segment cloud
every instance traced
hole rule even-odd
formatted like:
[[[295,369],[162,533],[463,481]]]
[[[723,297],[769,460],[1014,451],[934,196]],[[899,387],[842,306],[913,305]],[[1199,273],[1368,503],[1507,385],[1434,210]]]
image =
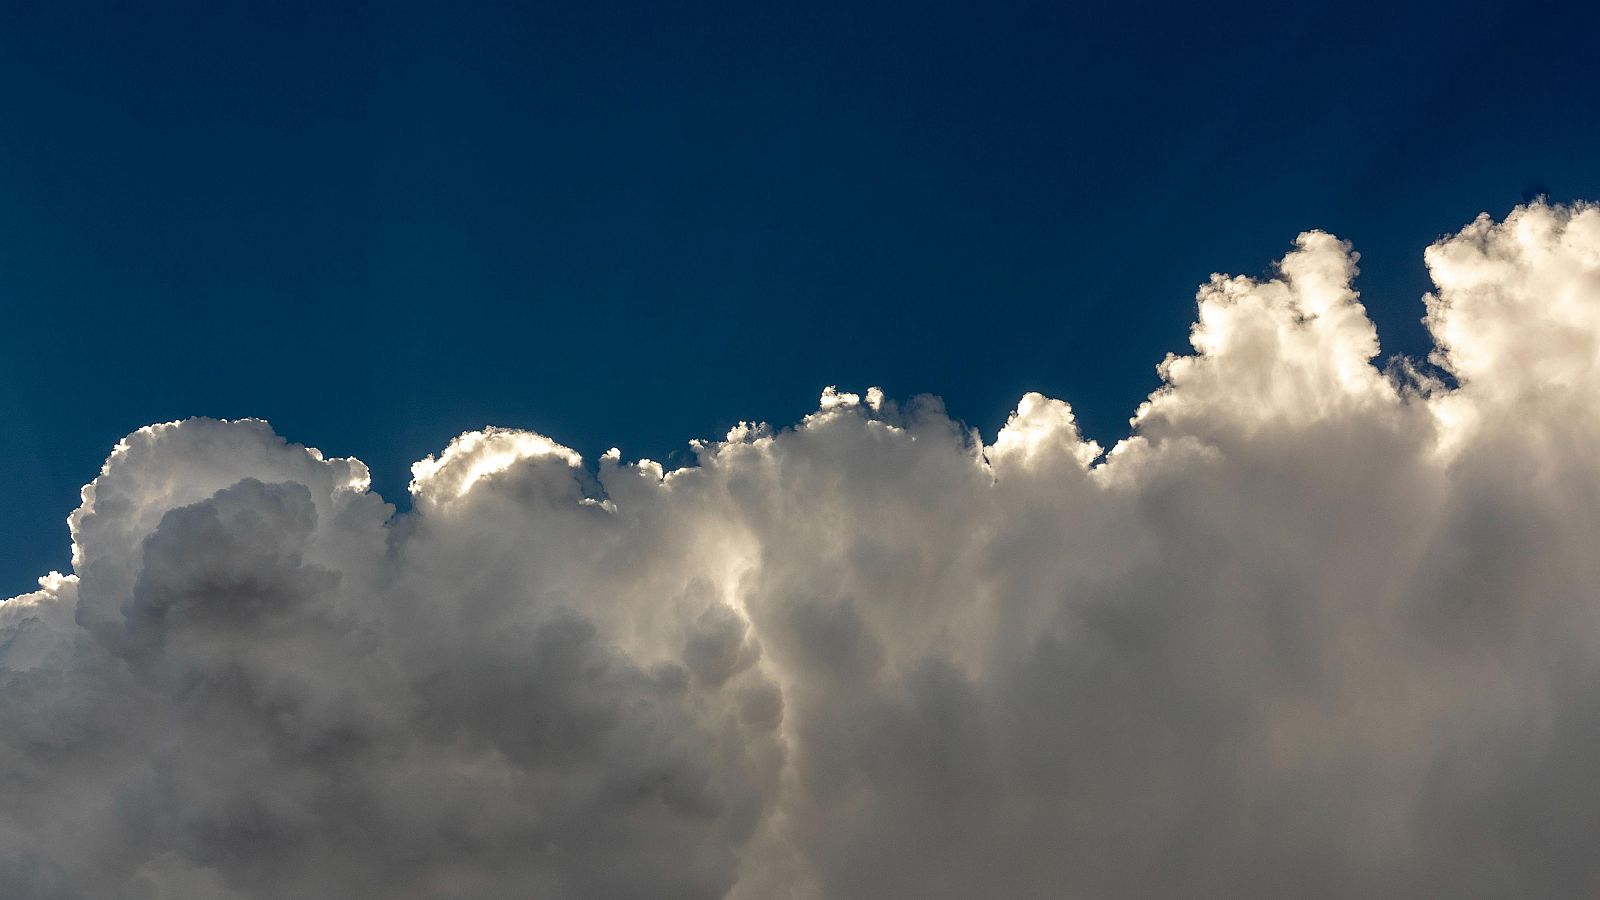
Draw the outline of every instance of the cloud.
[[[672,472],[610,452],[594,466],[543,436],[499,428],[467,434],[414,468],[412,511],[401,515],[370,490],[364,465],[282,440],[263,422],[195,420],[143,428],[119,444],[71,517],[74,571],[0,605],[0,885],[15,898],[975,897],[1583,896],[1600,890],[1600,788],[1592,757],[1600,737],[1600,476],[1600,208],[1533,203],[1497,223],[1484,217],[1427,250],[1432,363],[1377,366],[1378,338],[1353,289],[1356,254],[1329,234],[1303,234],[1270,279],[1215,278],[1200,290],[1192,353],[1162,362],[1163,385],[1136,413],[1132,435],[1106,453],[1080,436],[1068,404],[1031,393],[989,444],[925,396],[903,403],[828,389],[817,411],[790,429],[741,424],[723,441],[697,442],[698,465]]]

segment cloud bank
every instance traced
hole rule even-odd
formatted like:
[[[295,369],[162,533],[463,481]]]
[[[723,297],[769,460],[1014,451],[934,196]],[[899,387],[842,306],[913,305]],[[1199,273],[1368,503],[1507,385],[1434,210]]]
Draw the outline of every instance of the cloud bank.
[[[1163,385],[1136,411],[1132,435],[1106,453],[1081,438],[1067,403],[1029,393],[991,444],[947,416],[937,400],[827,391],[818,410],[790,429],[742,425],[677,472],[607,454],[593,467],[547,437],[500,428],[467,434],[414,467],[413,510],[402,515],[369,490],[365,466],[280,439],[264,422],[197,420],[141,428],[118,445],[70,518],[74,571],[0,605],[0,884],[10,898],[270,898],[1427,897],[1580,896],[1600,892],[1600,465],[1600,207],[1529,205],[1498,224],[1484,217],[1427,250],[1432,364],[1375,366],[1379,340],[1354,291],[1355,253],[1327,233],[1305,233],[1269,279],[1215,277],[1200,290],[1192,353],[1162,362]]]

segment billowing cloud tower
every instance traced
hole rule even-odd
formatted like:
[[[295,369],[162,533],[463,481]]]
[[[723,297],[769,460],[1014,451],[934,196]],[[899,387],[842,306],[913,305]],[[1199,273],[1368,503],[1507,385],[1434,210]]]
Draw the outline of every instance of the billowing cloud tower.
[[[144,428],[120,442],[70,518],[74,571],[0,605],[0,884],[9,898],[1039,897],[1563,897],[1600,891],[1600,776],[1600,219],[1600,208],[1534,205],[1473,225],[1428,249],[1433,363],[1378,366],[1379,340],[1353,289],[1355,254],[1329,234],[1303,234],[1269,280],[1216,277],[1200,290],[1192,353],[1162,362],[1163,386],[1136,412],[1133,435],[1106,453],[1081,438],[1067,404],[1030,393],[992,443],[948,418],[937,400],[827,391],[818,410],[790,429],[742,425],[677,472],[607,454],[593,467],[546,437],[491,427],[415,465],[411,511],[401,515],[369,490],[365,466],[286,442],[260,421],[193,420]]]

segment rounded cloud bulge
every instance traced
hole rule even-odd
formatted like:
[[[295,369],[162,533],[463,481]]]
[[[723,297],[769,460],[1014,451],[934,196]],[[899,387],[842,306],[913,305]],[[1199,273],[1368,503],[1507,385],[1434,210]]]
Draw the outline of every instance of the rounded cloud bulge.
[[[1600,823],[1593,750],[1600,738],[1600,466],[1600,208],[1539,203],[1476,221],[1428,249],[1431,362],[1379,364],[1379,338],[1356,293],[1357,254],[1334,236],[1307,232],[1266,278],[1214,277],[1200,289],[1191,351],[1161,362],[1162,385],[1134,414],[1131,435],[1106,451],[1081,436],[1068,403],[1029,393],[992,441],[950,417],[938,400],[827,389],[816,411],[788,429],[742,423],[722,440],[696,442],[697,465],[674,470],[608,453],[593,466],[544,435],[496,427],[466,434],[413,467],[412,509],[402,514],[370,490],[365,465],[283,440],[265,422],[197,419],[142,428],[118,444],[70,518],[74,570],[0,604],[0,894],[17,898],[625,898],[1582,896],[1600,889],[1591,839]]]

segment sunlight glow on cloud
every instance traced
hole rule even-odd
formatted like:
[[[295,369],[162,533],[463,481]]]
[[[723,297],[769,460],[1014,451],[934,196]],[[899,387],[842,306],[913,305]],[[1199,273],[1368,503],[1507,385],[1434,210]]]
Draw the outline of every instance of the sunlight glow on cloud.
[[[553,457],[574,468],[583,465],[579,454],[541,435],[520,430],[490,427],[480,431],[469,432],[456,437],[437,459],[430,455],[412,466],[413,479],[409,490],[420,501],[438,503],[465,496],[474,486],[487,477],[504,471],[525,460]]]
[[[464,434],[413,467],[415,508],[402,516],[369,489],[366,466],[284,441],[263,422],[196,419],[144,428],[120,442],[70,518],[74,569],[0,605],[0,882],[9,898],[76,898],[1140,896],[1144,897],[1581,896],[1600,888],[1594,748],[1600,745],[1600,404],[1600,207],[1532,204],[1496,223],[1484,217],[1427,250],[1432,363],[1377,366],[1379,339],[1355,292],[1356,254],[1332,235],[1305,233],[1268,279],[1215,277],[1199,291],[1192,354],[1161,362],[1162,385],[1135,413],[1132,434],[1107,453],[1081,436],[1068,403],[1029,392],[991,443],[946,415],[938,400],[825,389],[816,412],[788,430],[741,423],[722,441],[694,442],[698,465],[671,472],[607,452],[591,471],[575,452],[541,435],[495,427]]]

